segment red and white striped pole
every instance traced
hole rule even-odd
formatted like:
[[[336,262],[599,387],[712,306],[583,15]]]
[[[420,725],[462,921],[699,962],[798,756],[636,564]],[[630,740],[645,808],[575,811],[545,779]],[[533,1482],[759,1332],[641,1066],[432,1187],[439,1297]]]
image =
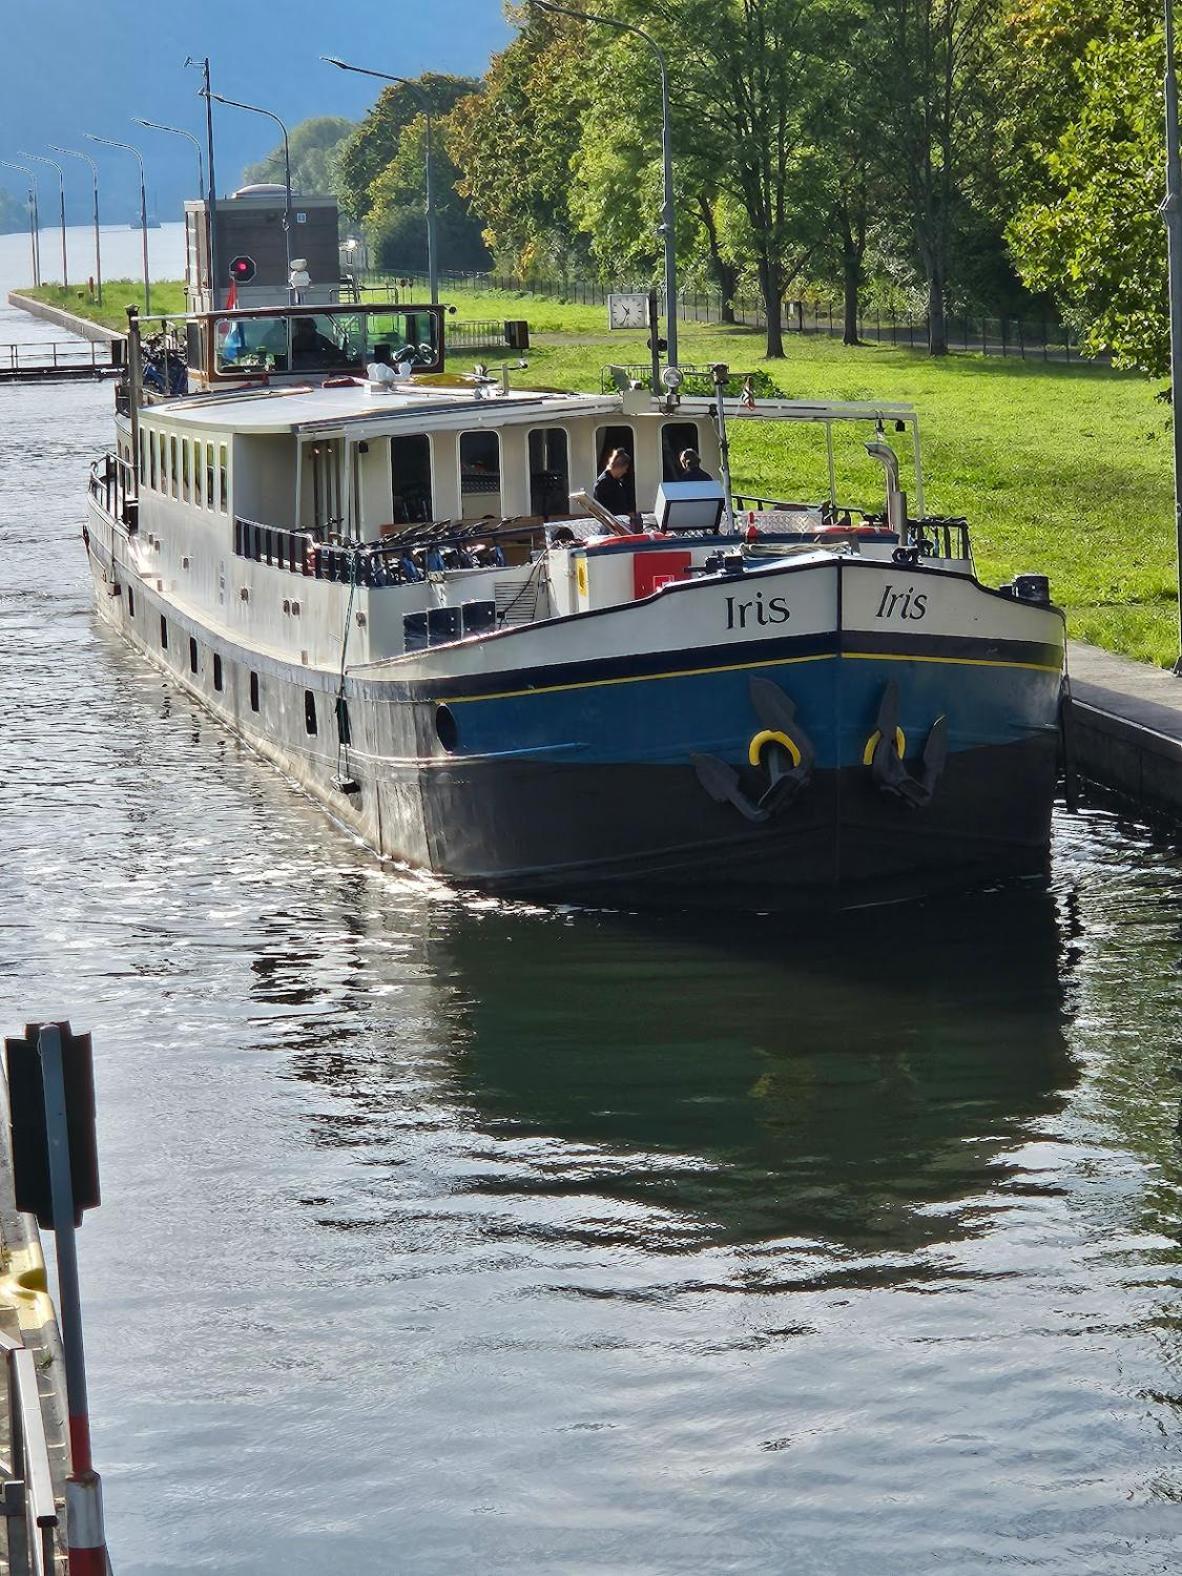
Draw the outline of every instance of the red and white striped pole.
[[[66,1372],[71,1458],[71,1471],[66,1483],[68,1576],[105,1576],[108,1568],[100,1480],[92,1465],[75,1228],[75,1201],[71,1172],[61,1032],[57,1025],[43,1025],[39,1038],[59,1290],[59,1313]]]

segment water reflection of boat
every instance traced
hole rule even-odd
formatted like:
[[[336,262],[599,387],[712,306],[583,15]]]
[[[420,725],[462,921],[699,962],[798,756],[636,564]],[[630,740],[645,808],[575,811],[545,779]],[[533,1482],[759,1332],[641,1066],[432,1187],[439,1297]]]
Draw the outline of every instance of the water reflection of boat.
[[[319,1142],[346,1144],[398,1145],[409,1067],[421,1116],[466,1121],[498,1143],[492,1160],[483,1137],[472,1147],[483,1159],[455,1183],[461,1191],[591,1197],[621,1208],[596,1209],[589,1235],[665,1232],[739,1242],[825,1237],[907,1251],[963,1229],[953,1205],[1006,1182],[1008,1152],[1055,1109],[1074,1079],[1061,1026],[1058,929],[1050,895],[1021,889],[951,906],[920,906],[895,930],[866,914],[788,940],[754,924],[728,925],[724,939],[703,929],[653,930],[615,916],[480,913],[453,907],[424,911],[424,933],[397,955],[397,983],[412,1027],[361,1013],[314,1013],[306,1040],[297,1017],[297,1072],[349,1101],[348,1121],[318,1126]],[[298,1009],[308,962],[277,963],[256,968],[258,998]],[[369,903],[357,939],[385,923]],[[355,972],[373,971],[374,953]]]

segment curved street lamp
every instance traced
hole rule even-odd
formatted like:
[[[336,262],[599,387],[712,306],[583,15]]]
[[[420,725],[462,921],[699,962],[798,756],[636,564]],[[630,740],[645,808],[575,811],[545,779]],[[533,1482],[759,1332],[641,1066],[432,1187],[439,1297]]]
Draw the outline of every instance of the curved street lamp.
[[[678,365],[675,206],[672,149],[672,130],[668,73],[664,53],[650,34],[632,23],[586,11],[572,10],[545,0],[526,0],[532,8],[551,14],[565,16],[584,23],[596,23],[638,36],[648,45],[656,59],[660,74],[662,113],[663,201],[662,221],[658,229],[664,240],[666,295],[666,331],[669,365]]]
[[[426,124],[426,174],[425,187],[429,289],[431,304],[438,304],[438,256],[433,179],[433,118],[430,100],[419,84],[410,79],[347,63],[336,57],[321,56],[323,61],[343,70],[406,86],[422,105]]]
[[[184,129],[150,121],[132,116],[132,123],[148,129],[152,129],[180,136],[192,143],[196,151],[198,175],[198,193],[203,196],[205,189],[203,152],[200,143],[196,135]]]
[[[34,172],[27,167],[8,160],[0,159],[0,165],[17,171],[25,175],[29,183],[27,196],[30,230],[31,257],[34,287],[39,288],[41,283],[39,249],[39,219],[36,177]]]
[[[77,158],[87,163],[91,168],[93,189],[93,218],[95,249],[95,278],[97,302],[101,307],[103,299],[100,234],[98,168],[94,159],[82,151],[50,145],[53,151]]]
[[[63,168],[56,161],[44,156],[22,150],[18,150],[21,157],[50,165],[56,170],[59,181],[60,219],[63,273],[63,291],[68,288],[68,273]]]
[[[144,294],[144,317],[150,316],[150,289],[145,174],[143,157],[139,149],[132,145],[113,139],[103,137],[85,131],[83,137],[96,143],[128,151],[134,155],[139,165],[143,280]]]
[[[295,289],[291,282],[292,274],[291,236],[292,224],[292,190],[289,139],[286,125],[277,114],[261,107],[230,99],[220,94],[210,92],[207,97],[215,102],[265,116],[276,123],[280,128],[283,138],[286,201],[284,223],[288,294],[290,303],[295,302]],[[203,88],[202,95],[206,96]]]

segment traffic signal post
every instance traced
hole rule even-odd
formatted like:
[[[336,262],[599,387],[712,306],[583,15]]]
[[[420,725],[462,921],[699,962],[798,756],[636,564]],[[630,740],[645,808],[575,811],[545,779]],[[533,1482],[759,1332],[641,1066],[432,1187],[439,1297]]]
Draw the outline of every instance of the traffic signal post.
[[[67,1024],[28,1025],[23,1038],[5,1041],[11,1112],[13,1167],[17,1208],[35,1214],[41,1227],[54,1230],[59,1288],[58,1308],[65,1365],[72,1469],[66,1483],[68,1576],[106,1576],[107,1562],[100,1479],[92,1463],[76,1240],[83,1212],[99,1203],[91,1036],[73,1034]]]

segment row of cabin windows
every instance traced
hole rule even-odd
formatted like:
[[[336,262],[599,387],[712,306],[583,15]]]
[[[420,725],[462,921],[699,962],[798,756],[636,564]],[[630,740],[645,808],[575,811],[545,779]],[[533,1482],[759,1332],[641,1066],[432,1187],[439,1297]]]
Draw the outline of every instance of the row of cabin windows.
[[[228,446],[221,444],[140,428],[139,477],[141,486],[197,507],[229,513]]]
[[[305,729],[308,736],[316,736],[318,732],[318,720],[316,696],[313,690],[304,690],[305,714]],[[335,703],[340,742],[347,745],[352,741],[347,701],[340,695]],[[249,675],[250,710],[257,713],[260,709],[260,688],[258,673],[252,670]],[[213,653],[213,687],[216,692],[222,692],[224,687],[223,658],[217,653]],[[189,669],[195,676],[199,671],[199,649],[197,639],[189,637]],[[160,616],[160,644],[163,651],[169,650],[169,629],[166,615]],[[127,604],[129,616],[135,618],[134,591],[127,587]]]
[[[391,452],[393,520],[400,524],[428,523],[435,517],[431,439],[425,434],[392,437]],[[548,517],[568,514],[571,487],[568,433],[561,427],[532,428],[528,436],[530,495],[529,513]],[[462,432],[459,443],[461,517],[467,520],[501,512],[501,442],[496,431]],[[685,449],[699,450],[700,438],[697,422],[666,422],[662,428],[662,481],[676,480],[682,475],[678,458]],[[597,470],[602,471],[614,449],[623,449],[635,457],[637,436],[632,425],[616,424],[596,429]]]

